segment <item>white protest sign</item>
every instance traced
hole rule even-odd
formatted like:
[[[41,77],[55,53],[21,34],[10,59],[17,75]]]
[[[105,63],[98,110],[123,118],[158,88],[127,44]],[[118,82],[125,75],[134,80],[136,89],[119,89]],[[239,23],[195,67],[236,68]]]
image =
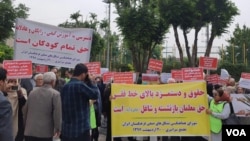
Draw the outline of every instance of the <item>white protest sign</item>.
[[[109,72],[109,68],[101,68],[101,75],[107,72]]]
[[[171,73],[161,73],[160,76],[161,82],[166,83],[167,83],[167,81],[170,77],[171,79],[172,74],[171,76]]]
[[[63,67],[74,68],[77,63],[88,63],[91,49],[92,39],[93,30],[86,28],[63,28],[41,23],[18,18],[16,24],[15,31],[15,35],[14,48],[15,46],[14,55],[14,60],[32,60],[32,64],[33,63]]]
[[[220,79],[225,80],[229,78],[230,76],[227,70],[225,69],[221,69]]]
[[[240,78],[239,82],[239,86],[243,88],[249,89],[250,83],[250,79],[248,79]]]
[[[230,94],[232,101],[231,101],[232,103],[235,115],[241,117],[249,117],[250,115],[250,95],[248,94]]]

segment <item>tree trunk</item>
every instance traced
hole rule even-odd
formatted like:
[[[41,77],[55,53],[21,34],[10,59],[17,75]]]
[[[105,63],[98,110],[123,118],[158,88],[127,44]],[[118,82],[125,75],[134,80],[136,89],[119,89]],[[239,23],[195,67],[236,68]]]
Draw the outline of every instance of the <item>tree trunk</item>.
[[[215,35],[211,33],[211,35],[208,42],[205,54],[203,55],[209,57],[211,52],[213,41],[215,37]]]
[[[194,43],[192,51],[192,66],[190,67],[196,67],[197,59],[197,53],[198,47],[197,46],[198,38],[198,34],[201,28],[196,28],[195,31],[195,36]]]
[[[173,25],[175,39],[179,53],[180,59],[181,67],[185,67],[184,66],[183,51],[181,47],[178,34],[177,27],[178,26]]]
[[[137,50],[137,46],[136,45],[132,45],[134,46],[130,48],[132,56],[133,64],[133,68],[134,66],[135,71],[140,71],[140,67],[139,62],[137,57],[138,51]]]
[[[190,49],[188,41],[187,35],[185,30],[183,30],[183,33],[185,41],[185,46],[188,59],[189,63],[189,66],[192,66],[191,56],[190,51]]]
[[[144,72],[146,72],[148,65],[148,54],[149,54],[148,50],[144,50],[143,52],[143,56],[142,59],[143,57],[142,68],[142,72],[141,70],[142,74]]]
[[[146,64],[147,62],[146,66],[148,69],[148,64],[151,57],[152,57],[152,53],[157,44],[155,43],[152,47],[150,46],[147,51],[147,60]]]

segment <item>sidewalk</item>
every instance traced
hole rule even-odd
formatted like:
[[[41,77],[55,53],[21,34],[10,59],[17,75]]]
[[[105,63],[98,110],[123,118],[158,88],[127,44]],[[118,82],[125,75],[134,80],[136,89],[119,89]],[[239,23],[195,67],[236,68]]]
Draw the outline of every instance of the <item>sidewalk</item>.
[[[106,129],[104,128],[100,128],[99,131],[100,135],[99,133],[99,141],[106,141]],[[128,141],[126,137],[125,137],[121,139],[123,140],[121,141]]]

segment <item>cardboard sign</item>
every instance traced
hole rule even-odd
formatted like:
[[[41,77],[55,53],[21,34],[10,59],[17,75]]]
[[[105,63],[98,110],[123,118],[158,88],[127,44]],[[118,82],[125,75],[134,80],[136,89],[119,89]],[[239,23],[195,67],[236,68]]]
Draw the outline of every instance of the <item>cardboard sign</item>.
[[[201,68],[182,68],[182,71],[183,81],[199,81],[204,80],[203,73],[203,69]]]
[[[103,79],[103,83],[106,84],[107,84],[113,81],[114,73],[115,72],[105,72],[107,73],[103,73],[102,77]]]
[[[101,74],[101,63],[99,62],[88,62],[90,63],[86,63],[84,64],[88,67],[88,71],[90,74],[99,75]]]
[[[214,74],[207,76],[207,78],[206,78],[209,84],[211,84],[216,85],[214,84],[219,84],[219,81],[220,79],[218,74]]]
[[[182,70],[171,70],[171,77],[175,79],[177,81],[182,81],[183,80],[182,75]]]
[[[133,72],[117,72],[115,73],[114,74],[114,83],[118,83],[129,84],[133,84],[134,82],[133,76]]]
[[[158,81],[159,79],[159,75],[157,74],[147,74],[143,73],[142,76],[142,81]]]
[[[241,78],[246,79],[250,79],[250,73],[248,73],[242,72],[241,74]]]
[[[159,84],[159,82],[160,76],[157,74],[150,74],[142,73],[142,84],[150,85],[153,84]]]
[[[35,67],[36,73],[43,73],[48,72],[48,66],[46,65],[36,65],[36,69]]]
[[[157,71],[161,72],[162,70],[163,65],[163,61],[154,59],[151,59],[149,60],[148,69],[151,70]]]
[[[3,68],[5,68],[6,69],[8,73],[7,72],[7,77],[8,79],[25,78],[31,78],[32,76],[32,61],[30,60],[4,60],[3,63]]]
[[[216,70],[218,65],[218,59],[217,58],[207,57],[200,57],[199,62],[199,67],[205,69],[212,70]]]

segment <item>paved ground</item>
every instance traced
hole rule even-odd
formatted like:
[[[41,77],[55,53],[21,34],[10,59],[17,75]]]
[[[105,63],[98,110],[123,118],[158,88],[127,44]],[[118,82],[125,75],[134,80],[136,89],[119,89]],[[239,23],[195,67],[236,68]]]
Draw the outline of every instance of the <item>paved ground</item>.
[[[106,141],[106,136],[102,134],[100,134],[99,141]]]
[[[99,141],[106,141],[106,132],[105,128],[100,128],[99,130],[100,134],[99,137]],[[128,141],[127,138],[122,138],[122,141]]]
[[[99,139],[99,141],[106,141],[106,136],[102,134],[100,134]],[[122,141],[128,141],[127,138],[122,138]]]

